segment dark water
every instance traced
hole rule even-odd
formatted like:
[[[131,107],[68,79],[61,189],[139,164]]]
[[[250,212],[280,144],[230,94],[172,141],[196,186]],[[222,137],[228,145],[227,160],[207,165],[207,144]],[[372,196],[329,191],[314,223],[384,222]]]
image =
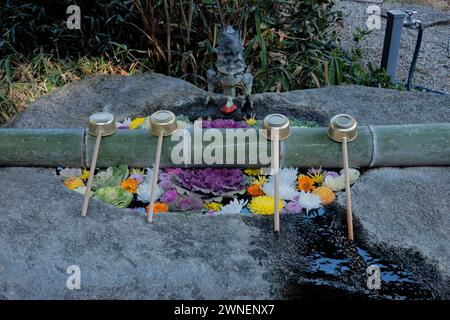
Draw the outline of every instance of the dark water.
[[[299,276],[310,280],[312,285],[298,284],[291,282],[286,293],[286,298],[306,298],[311,297],[369,299],[411,300],[434,299],[433,294],[421,277],[401,261],[396,261],[396,257],[385,257],[381,253],[350,242],[345,239],[345,226],[336,226],[333,217],[336,213],[321,209],[314,212],[310,215],[301,217],[300,223],[297,227],[299,233],[306,233],[313,228],[314,236],[306,244],[305,256],[309,267],[305,270],[297,270]],[[375,265],[379,267],[381,272],[381,278],[380,289],[367,289],[367,266]]]

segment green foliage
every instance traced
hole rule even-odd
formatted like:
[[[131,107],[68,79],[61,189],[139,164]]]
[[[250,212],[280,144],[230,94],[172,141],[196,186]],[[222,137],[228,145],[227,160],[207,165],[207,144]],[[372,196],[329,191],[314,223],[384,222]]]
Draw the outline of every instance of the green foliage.
[[[69,30],[66,26],[66,7],[75,4],[73,0],[25,1],[3,0],[0,10],[0,118],[7,119],[29,102],[59,86],[87,75],[99,73],[112,73],[127,74],[150,70],[182,78],[204,88],[206,84],[206,71],[213,65],[221,23],[215,0],[108,0],[77,3],[81,8],[81,30]],[[346,52],[337,47],[337,37],[334,26],[341,18],[341,13],[333,10],[333,0],[247,0],[247,6],[243,6],[244,0],[221,0],[225,21],[236,27],[242,19],[246,63],[252,67],[255,92],[273,91],[277,92],[345,83],[353,83],[376,86],[392,86],[384,73],[378,69],[363,67],[361,53],[357,50]],[[365,34],[361,29],[355,35],[355,40],[361,39]]]

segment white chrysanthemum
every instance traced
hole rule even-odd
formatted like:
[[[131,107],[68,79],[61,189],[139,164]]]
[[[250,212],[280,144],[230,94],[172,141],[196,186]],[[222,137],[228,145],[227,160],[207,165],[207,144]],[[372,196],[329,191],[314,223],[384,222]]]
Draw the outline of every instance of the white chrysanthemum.
[[[65,168],[59,172],[61,177],[66,179],[67,178],[78,177],[82,174],[82,170],[78,168]]]
[[[248,200],[239,200],[235,199],[229,203],[221,208],[220,213],[223,214],[239,214],[243,208],[248,202]]]
[[[307,213],[312,209],[316,209],[321,207],[321,198],[318,196],[312,193],[307,193],[301,190],[298,202],[300,206],[306,209]]]
[[[149,168],[146,168],[146,172],[144,176],[143,175],[144,181],[149,181],[151,182],[153,178],[153,169]]]
[[[153,176],[153,170],[147,167],[143,182],[139,184],[137,191],[137,199],[140,201],[145,202],[149,202],[150,200],[150,192]],[[155,190],[155,200],[156,200],[160,197],[162,193],[160,188],[158,185]]]
[[[284,200],[290,200],[292,199],[300,193],[295,189],[295,187],[290,185],[284,184],[280,184],[279,186],[279,190],[280,198]],[[269,181],[262,186],[262,189],[266,195],[273,197],[274,197],[274,186],[273,182]]]
[[[150,202],[150,192],[152,181],[150,180],[145,180],[138,186],[137,193],[137,198],[139,201],[146,202]],[[161,190],[158,185],[157,187],[156,185],[154,199],[157,200],[161,195]]]
[[[336,192],[341,191],[344,189],[345,189],[345,181],[343,176],[331,177],[333,176],[326,176],[325,178],[324,185]]]
[[[290,167],[291,168],[280,168],[279,171],[279,185],[285,185],[295,187],[297,179],[298,172],[298,168],[294,168]],[[273,183],[273,176],[271,176],[269,180],[270,183]]]
[[[150,129],[150,117],[145,117],[144,121],[142,125],[143,130],[144,129],[148,129],[146,130]]]
[[[349,168],[349,172],[350,184],[354,184],[359,177],[360,176],[360,172],[357,169]],[[340,175],[344,177],[344,169],[343,169],[339,171]]]
[[[81,187],[74,189],[74,191],[79,193],[83,195],[86,193],[86,188],[87,190],[86,186],[82,186],[84,187]],[[95,193],[91,191],[90,193],[90,197],[92,197],[94,194]]]

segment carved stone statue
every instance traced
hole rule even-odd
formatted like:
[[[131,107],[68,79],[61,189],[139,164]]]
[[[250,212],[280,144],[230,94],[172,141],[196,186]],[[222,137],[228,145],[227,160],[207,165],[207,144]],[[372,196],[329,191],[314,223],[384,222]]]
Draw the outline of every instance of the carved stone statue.
[[[246,98],[246,101],[249,102],[252,89],[253,77],[243,58],[244,47],[243,46],[243,42],[240,36],[241,30],[236,31],[231,25],[224,26],[224,21],[221,14],[223,29],[219,37],[218,49],[215,49],[217,56],[217,60],[215,64],[215,68],[211,68],[207,71],[208,91],[208,95],[205,102],[208,103],[215,87],[219,85],[222,87],[223,93],[226,96],[230,99],[236,97],[236,88],[238,84],[242,84]]]

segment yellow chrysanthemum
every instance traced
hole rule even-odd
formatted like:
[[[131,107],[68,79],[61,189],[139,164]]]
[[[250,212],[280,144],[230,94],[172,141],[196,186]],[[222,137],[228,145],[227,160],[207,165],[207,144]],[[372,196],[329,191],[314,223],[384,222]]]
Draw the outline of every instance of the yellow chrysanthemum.
[[[312,193],[315,194],[320,197],[322,206],[325,206],[334,202],[335,198],[335,193],[330,188],[325,186],[321,186],[313,190]]]
[[[253,178],[251,184],[256,185],[262,186],[263,185],[266,183],[267,183],[268,179],[264,176],[262,176],[258,175],[257,177]]]
[[[81,175],[78,177],[83,180],[87,180],[89,177],[89,171],[85,168],[84,168]]]
[[[70,190],[74,190],[80,187],[86,186],[84,184],[84,183],[80,178],[76,177],[72,177],[67,179],[66,179],[64,183],[68,189],[69,188]]]
[[[249,204],[248,207],[251,212],[255,214],[265,215],[269,215],[274,214],[274,198],[269,196],[257,196],[259,197],[254,197]],[[278,204],[279,210],[280,210],[284,207],[283,201],[280,200]]]
[[[221,210],[222,206],[223,205],[217,202],[211,202],[209,203],[205,203],[204,206],[208,211],[212,211],[217,212]]]
[[[132,120],[130,126],[129,124],[129,129],[135,129],[139,127],[144,124],[145,118],[141,117],[143,118],[137,118]]]
[[[257,122],[256,118],[255,120],[255,115],[251,115],[251,117],[249,118],[244,118],[247,125],[250,126],[254,126]]]
[[[260,175],[261,171],[261,169],[257,168],[259,169],[246,169],[245,168],[244,173],[251,176],[256,176]]]
[[[316,173],[312,174],[308,174],[308,175],[314,182],[315,183],[319,185],[323,183],[324,179],[324,174],[322,173]]]
[[[130,171],[130,175],[145,175],[145,171],[144,169],[136,168],[132,168]]]
[[[132,178],[128,178],[128,179],[122,181],[121,183],[121,187],[125,190],[131,193],[136,193],[139,183],[138,181]]]

